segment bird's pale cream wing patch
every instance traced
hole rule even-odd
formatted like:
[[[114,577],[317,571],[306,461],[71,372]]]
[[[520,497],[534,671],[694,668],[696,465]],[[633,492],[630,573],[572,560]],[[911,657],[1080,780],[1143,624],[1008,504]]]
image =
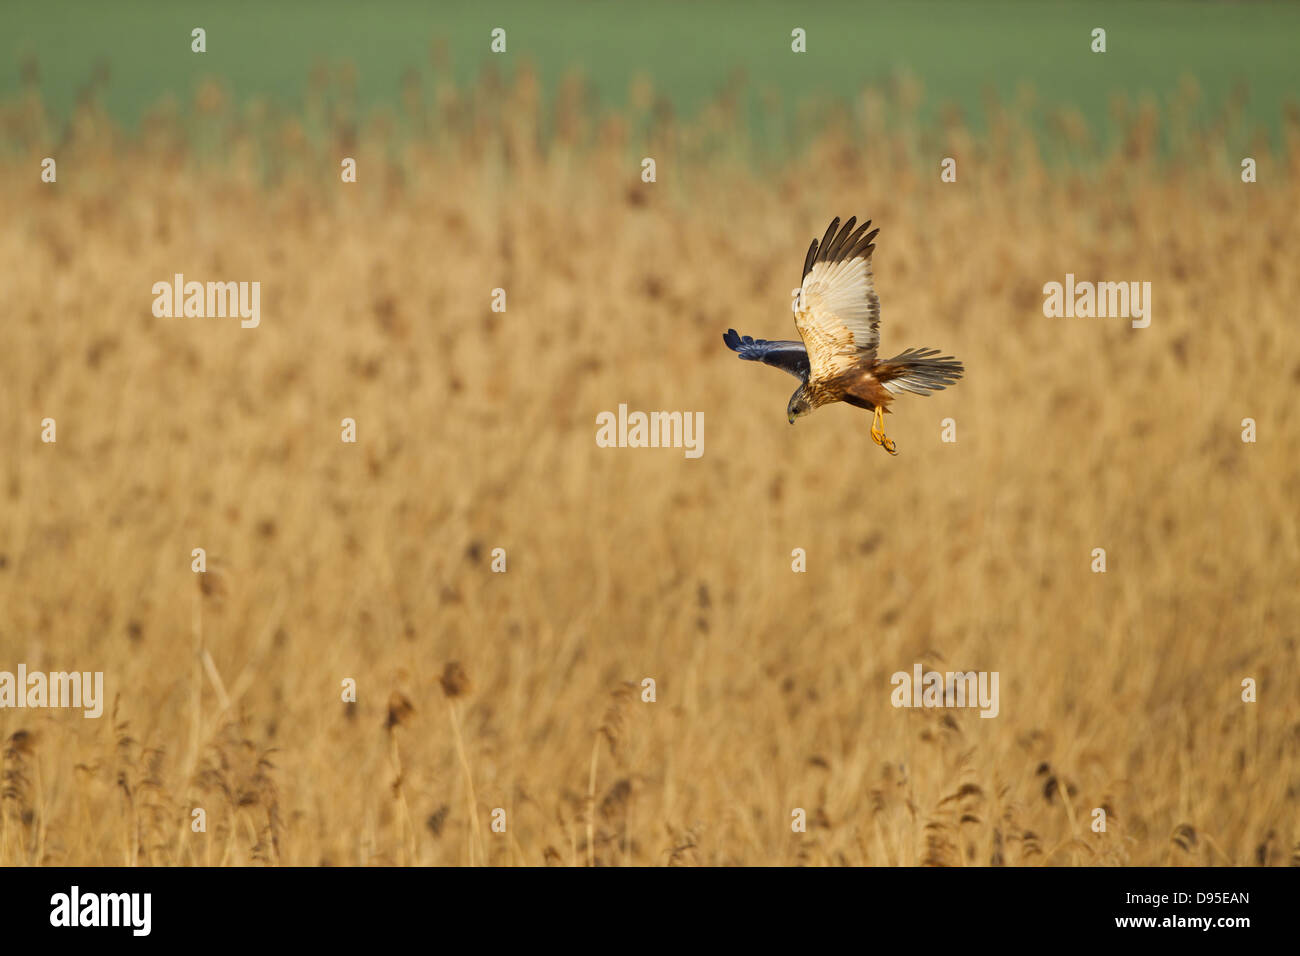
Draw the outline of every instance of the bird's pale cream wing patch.
[[[850,218],[840,230],[838,217],[832,223],[820,244],[814,240],[806,258],[800,297],[795,315],[796,325],[807,349],[812,380],[824,380],[848,369],[875,353],[878,346],[879,300],[874,289],[871,260],[877,230],[868,231],[870,220],[854,231],[855,218]]]

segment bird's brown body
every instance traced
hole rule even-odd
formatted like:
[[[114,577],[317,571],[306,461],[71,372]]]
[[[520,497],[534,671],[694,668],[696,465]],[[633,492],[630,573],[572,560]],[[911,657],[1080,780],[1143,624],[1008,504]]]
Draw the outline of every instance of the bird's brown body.
[[[868,367],[853,368],[825,381],[808,383],[806,390],[810,403],[814,408],[841,401],[871,411],[879,407],[886,413],[894,397],[883,384],[880,375],[888,373],[888,369],[882,369],[882,364],[871,360]]]

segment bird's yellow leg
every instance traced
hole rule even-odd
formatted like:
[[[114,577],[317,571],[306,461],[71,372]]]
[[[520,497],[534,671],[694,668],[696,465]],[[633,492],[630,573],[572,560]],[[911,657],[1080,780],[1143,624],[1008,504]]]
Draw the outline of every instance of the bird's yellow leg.
[[[883,408],[877,405],[870,433],[874,442],[880,445],[893,456],[897,454],[895,443],[884,434],[883,429]]]

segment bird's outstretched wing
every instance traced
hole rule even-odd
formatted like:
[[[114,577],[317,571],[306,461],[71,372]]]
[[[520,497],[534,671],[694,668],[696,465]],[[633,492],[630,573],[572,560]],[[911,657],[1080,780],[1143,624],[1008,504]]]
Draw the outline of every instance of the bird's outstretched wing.
[[[825,380],[847,370],[875,353],[879,343],[879,300],[874,289],[871,261],[877,229],[867,232],[872,222],[866,221],[855,231],[856,218],[850,218],[841,229],[838,216],[831,223],[820,244],[814,238],[806,256],[799,299],[794,320],[808,352],[811,378]]]
[[[807,381],[809,376],[809,363],[808,354],[802,342],[794,341],[773,341],[753,338],[749,336],[741,336],[732,328],[724,336],[724,342],[744,360],[757,361],[786,371],[803,381]]]

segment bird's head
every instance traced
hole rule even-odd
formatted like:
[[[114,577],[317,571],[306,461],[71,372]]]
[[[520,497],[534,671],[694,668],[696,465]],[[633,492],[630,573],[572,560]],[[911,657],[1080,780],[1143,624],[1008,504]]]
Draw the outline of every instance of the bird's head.
[[[812,407],[805,392],[805,388],[802,384],[793,394],[788,404],[787,415],[790,424],[794,424],[797,419],[811,413]]]

